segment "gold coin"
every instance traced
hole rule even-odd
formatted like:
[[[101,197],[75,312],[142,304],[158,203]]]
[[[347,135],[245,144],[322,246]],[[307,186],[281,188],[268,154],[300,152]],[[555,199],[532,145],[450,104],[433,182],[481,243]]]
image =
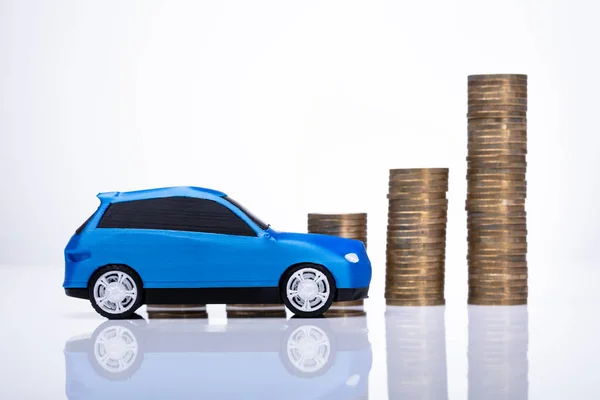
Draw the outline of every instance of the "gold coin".
[[[405,168],[403,169],[390,169],[388,173],[395,175],[422,175],[443,174],[449,174],[449,168]]]
[[[467,115],[467,120],[481,119],[504,118],[527,118],[527,111],[523,110],[524,111],[517,111],[495,110],[497,111],[489,110],[479,110],[477,111],[469,111]]]
[[[421,291],[422,292],[436,292],[443,291],[444,287],[444,274],[438,274],[434,275],[407,275],[401,276],[395,275],[386,277],[386,287],[388,292],[392,291],[395,293],[412,293]]]
[[[420,248],[394,249],[388,246],[388,250],[387,255],[389,257],[427,257],[445,255],[445,245],[440,245],[435,248],[425,248],[427,249]]]
[[[386,305],[389,306],[436,306],[445,305],[445,299],[441,298],[432,300],[427,299],[419,300],[402,300],[390,298],[386,298]]]
[[[467,200],[500,199],[516,199],[527,200],[527,191],[522,189],[518,190],[515,188],[510,189],[506,188],[499,188],[497,187],[486,190],[482,188],[477,188],[477,190],[467,192]]]
[[[310,233],[323,233],[321,234],[331,233],[337,235],[347,234],[358,235],[364,235],[367,231],[366,226],[329,226],[309,225],[308,229]]]
[[[484,254],[470,253],[466,257],[473,262],[484,262],[488,263],[499,262],[512,262],[517,263],[521,262],[526,263],[526,254],[500,254],[502,253],[488,255]]]
[[[422,261],[429,260],[435,262],[442,260],[445,255],[445,248],[433,249],[422,249],[412,250],[410,249],[394,250],[390,248],[386,255],[387,260],[390,262],[394,261],[400,263],[414,263],[421,259]]]
[[[486,157],[491,156],[489,157],[506,156],[527,156],[527,149],[476,149],[468,148],[469,157]]]
[[[519,151],[523,151],[527,149],[527,142],[516,143],[504,141],[499,142],[495,143],[478,143],[470,141],[468,143],[469,156],[473,151],[478,152],[488,151],[489,152],[510,150]]]
[[[466,159],[468,163],[485,163],[490,162],[494,163],[511,164],[522,164],[526,163],[527,156],[523,155],[514,155],[512,156],[488,154],[489,155],[484,155],[475,157],[471,156],[467,156]]]
[[[394,199],[394,197],[411,199],[418,198],[416,199],[425,198],[431,198],[440,197],[440,195],[445,196],[448,189],[448,183],[442,186],[438,185],[434,186],[427,185],[417,186],[395,185],[397,186],[389,185],[387,194],[388,199]],[[441,197],[442,199],[445,197]]]
[[[525,235],[527,234],[526,223],[515,224],[489,223],[472,223],[468,220],[467,226],[469,234],[494,235],[517,235],[521,234]]]
[[[503,124],[527,124],[527,117],[490,117],[488,118],[475,119],[468,121],[468,127],[475,127],[479,125]]]
[[[527,256],[527,251],[523,249],[498,248],[496,249],[468,249],[468,254],[467,256],[468,260],[481,260],[485,258],[488,258],[504,256]]]
[[[510,206],[517,206],[524,207],[526,200],[524,199],[508,199],[502,195],[497,198],[479,199],[467,199],[465,203],[466,207],[471,210],[475,207],[479,207]]]
[[[527,299],[511,300],[495,300],[489,299],[473,298],[475,299],[468,298],[468,305],[489,305],[493,306],[493,305],[497,306],[520,305],[527,305]]]
[[[495,300],[526,300],[528,296],[528,292],[493,292],[489,293],[489,292],[474,291],[470,290],[468,297],[472,299]]]
[[[347,220],[367,220],[367,213],[359,213],[337,214],[329,214],[309,213],[308,215],[309,221],[310,219],[321,220],[329,220],[329,219],[346,221]]]
[[[489,250],[495,250],[500,248],[505,249],[514,249],[512,250],[520,249],[527,250],[527,242],[515,243],[509,242],[504,238],[500,238],[496,241],[477,242],[471,241],[468,242],[468,248],[476,251],[488,249]]]
[[[410,268],[400,268],[394,265],[387,264],[386,276],[392,279],[401,279],[413,277],[430,276],[440,277],[445,274],[445,267],[432,267]]]
[[[472,93],[468,100],[468,108],[474,106],[478,107],[483,106],[487,107],[508,106],[522,106],[527,107],[528,102],[526,97],[522,96],[504,96],[495,93],[491,95],[484,95]]]
[[[494,281],[501,280],[503,281],[508,280],[526,280],[528,276],[527,272],[523,273],[515,273],[511,272],[496,274],[481,272],[478,269],[477,272],[473,272],[469,271],[469,280],[475,282],[481,280],[490,280]]]
[[[388,219],[390,213],[399,214],[411,214],[415,212],[430,213],[447,213],[447,206],[402,206],[390,205],[388,208]],[[443,215],[437,215],[434,217],[439,217]]]
[[[433,261],[414,261],[409,259],[395,258],[388,258],[386,261],[386,267],[389,271],[393,271],[399,273],[413,273],[426,274],[441,271],[443,272],[445,268],[445,263],[443,255],[440,259],[439,257]]]
[[[504,149],[521,148],[527,148],[528,141],[527,137],[521,136],[498,136],[494,137],[488,136],[472,136],[468,138],[467,143],[468,149],[478,149],[499,148]]]
[[[424,225],[420,224],[408,225],[409,224],[393,226],[391,228],[388,224],[388,231],[393,232],[397,231],[398,232],[403,232],[410,233],[408,232],[417,233],[421,232],[426,233],[430,233],[428,232],[432,231],[446,230],[446,223],[441,223],[437,224],[428,224]]]
[[[513,138],[526,139],[528,135],[527,128],[523,125],[518,125],[514,126],[505,124],[503,125],[487,125],[472,127],[468,126],[467,131],[467,138],[471,140],[482,138],[499,138],[508,139]]]
[[[438,249],[443,253],[439,254],[427,254],[423,252],[425,254],[415,254],[401,255],[391,253],[395,250],[390,250],[386,256],[386,261],[388,266],[407,267],[413,267],[443,265],[445,258],[445,249]]]
[[[467,89],[468,94],[470,95],[474,93],[498,92],[511,93],[528,93],[527,83],[523,81],[499,80],[491,81],[469,82]]]
[[[412,192],[410,193],[398,193],[396,194],[392,193],[388,193],[387,198],[390,200],[402,200],[415,201],[423,199],[424,200],[446,200],[446,193],[444,192],[422,193],[418,193]]]
[[[527,111],[527,103],[525,100],[525,104],[516,105],[494,104],[486,103],[485,101],[483,105],[469,105],[468,110],[469,114],[475,113],[496,112],[502,111],[509,112],[523,112]]]
[[[444,206],[444,207],[448,205],[448,199],[419,199],[415,200],[397,199],[390,199],[388,203],[389,206]]]
[[[386,298],[403,301],[404,300],[408,301],[423,300],[436,300],[444,296],[442,291],[438,293],[427,293],[423,294],[418,293],[410,294],[395,294],[389,293]]]
[[[393,233],[389,232],[387,234],[387,244],[402,244],[400,245],[408,244],[414,244],[437,243],[445,243],[445,235],[443,236],[435,235],[437,236],[432,236],[424,237],[426,236],[412,237],[399,237]]]
[[[510,79],[523,80],[528,80],[528,74],[473,74],[468,76],[468,81],[485,81],[501,79],[505,79],[512,80]]]
[[[518,274],[527,274],[529,268],[525,267],[518,268],[511,266],[500,267],[478,266],[476,267],[469,265],[469,274],[505,274],[509,273]]]
[[[387,230],[387,238],[400,238],[398,239],[407,238],[407,239],[414,238],[422,238],[441,237],[445,237],[446,233],[446,229],[436,230],[438,229],[433,229],[413,231],[407,231],[399,230],[393,229],[395,230]]]
[[[478,286],[469,286],[469,290],[478,292],[487,293],[527,293],[529,289],[527,286],[510,286],[504,287],[498,286],[494,287]]]
[[[389,181],[388,188],[388,193],[406,192],[407,194],[411,194],[420,189],[423,193],[437,193],[442,192],[447,190],[448,184],[448,180],[441,180],[437,181],[422,182],[418,181]]]
[[[431,218],[424,217],[420,218],[389,218],[387,224],[387,229],[391,230],[395,229],[399,229],[411,227],[420,228],[420,227],[424,228],[437,226],[442,225],[446,226],[447,222],[447,217],[435,217]]]

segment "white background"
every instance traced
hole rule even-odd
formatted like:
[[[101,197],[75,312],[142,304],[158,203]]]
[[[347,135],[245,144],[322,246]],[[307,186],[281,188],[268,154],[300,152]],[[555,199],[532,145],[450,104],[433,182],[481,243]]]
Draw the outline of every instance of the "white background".
[[[370,301],[383,304],[388,169],[410,167],[449,167],[450,173],[446,300],[462,308],[467,296],[466,242],[466,86],[469,73],[523,73],[529,76],[528,226],[531,318],[551,299],[567,302],[592,302],[600,274],[594,262],[599,234],[597,201],[600,134],[597,128],[600,82],[598,6],[589,1],[429,1],[226,1],[57,1],[1,0],[0,5],[0,241],[0,265],[43,266],[52,272],[55,291],[62,291],[62,251],[71,234],[98,205],[96,193],[176,185],[202,186],[225,191],[278,230],[305,231],[307,212],[368,212],[369,253],[375,267]]]

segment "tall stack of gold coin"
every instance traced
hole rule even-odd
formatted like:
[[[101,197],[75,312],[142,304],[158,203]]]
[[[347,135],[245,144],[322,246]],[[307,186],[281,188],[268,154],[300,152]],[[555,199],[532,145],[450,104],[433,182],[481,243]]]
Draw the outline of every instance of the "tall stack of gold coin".
[[[448,168],[424,168],[422,169],[392,169],[389,173],[387,250],[385,296],[387,305],[410,306],[444,305],[445,257],[447,212],[448,202],[446,198],[448,187]]]
[[[209,318],[205,304],[190,305],[152,304],[148,304],[147,309],[148,319],[177,319],[198,318],[198,319]]]
[[[493,75],[473,75],[468,77],[468,168],[467,172],[468,190],[466,205],[468,216],[468,229],[469,305],[521,305],[527,303],[528,290],[527,279],[527,240],[525,201],[526,197],[527,107],[527,75],[497,74]]]
[[[323,214],[310,213],[308,216],[308,232],[311,233],[323,234],[353,239],[361,241],[367,246],[367,213]],[[358,300],[354,301],[336,302],[332,305],[332,313],[336,311],[336,307],[355,306],[359,306],[364,304],[363,300]]]

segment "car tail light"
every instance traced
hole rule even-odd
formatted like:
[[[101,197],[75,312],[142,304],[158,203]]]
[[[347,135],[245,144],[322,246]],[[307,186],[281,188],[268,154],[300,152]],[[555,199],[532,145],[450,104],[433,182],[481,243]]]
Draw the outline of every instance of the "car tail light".
[[[87,259],[91,257],[91,253],[87,251],[77,251],[79,252],[73,251],[69,251],[71,252],[66,252],[66,256],[69,261],[75,262],[79,262]]]

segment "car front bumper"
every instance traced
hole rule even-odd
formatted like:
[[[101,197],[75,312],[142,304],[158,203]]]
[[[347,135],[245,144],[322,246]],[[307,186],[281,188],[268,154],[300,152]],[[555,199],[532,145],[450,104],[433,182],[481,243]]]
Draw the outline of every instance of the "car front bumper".
[[[363,299],[368,298],[369,287],[365,287],[361,288],[339,288],[337,291],[337,295],[334,301],[338,302],[345,301],[350,301],[359,300]]]

